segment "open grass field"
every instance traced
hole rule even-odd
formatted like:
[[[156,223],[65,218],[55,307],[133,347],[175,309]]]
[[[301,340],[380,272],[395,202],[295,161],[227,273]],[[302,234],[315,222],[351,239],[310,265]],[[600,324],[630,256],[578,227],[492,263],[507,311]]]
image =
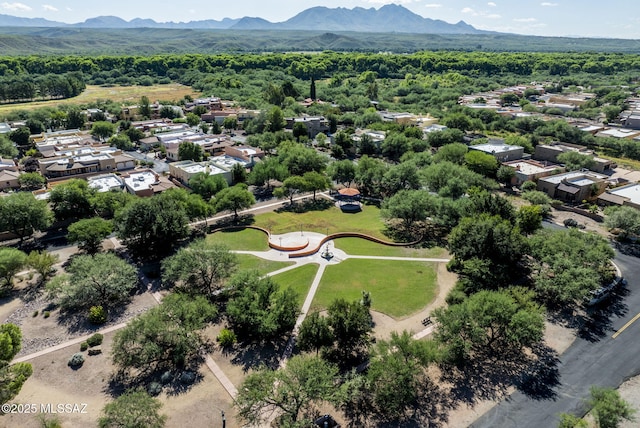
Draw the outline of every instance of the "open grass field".
[[[245,270],[256,270],[262,275],[275,271],[294,264],[294,262],[281,262],[265,260],[255,256],[247,254],[237,254],[238,262],[239,262],[237,267],[238,271]]]
[[[147,96],[151,102],[160,101],[177,101],[181,99],[186,95],[197,97],[201,94],[187,86],[175,83],[170,84],[161,84],[149,86],[115,86],[111,87],[92,85],[88,85],[83,93],[76,97],[60,100],[38,101],[23,103],[0,105],[0,117],[10,111],[17,110],[33,110],[44,107],[56,107],[62,104],[89,104],[101,100],[110,100],[114,102],[125,104],[136,104],[142,96]]]
[[[342,250],[351,255],[364,255],[377,256],[400,257],[433,258],[442,258],[448,255],[447,251],[441,247],[425,248],[391,247],[358,238],[339,238],[334,241],[335,247]]]
[[[280,285],[281,288],[292,288],[297,294],[298,305],[301,308],[318,269],[318,264],[306,264],[298,268],[281,273],[272,277],[276,283]]]
[[[384,239],[388,239],[382,232],[385,226],[380,216],[380,210],[373,206],[366,206],[360,213],[344,213],[332,205],[329,209],[299,213],[286,211],[261,214],[255,216],[255,225],[265,228],[273,234],[280,234],[302,230],[326,234],[341,232],[357,232],[364,233]]]
[[[433,264],[422,262],[410,262],[358,259],[347,259],[339,264],[327,266],[312,304],[312,310],[322,310],[327,308],[335,299],[342,298],[349,301],[360,299],[364,290],[371,293],[373,310],[381,312],[395,318],[402,318],[418,311],[426,306],[435,298],[437,286],[437,275]]]
[[[207,236],[207,241],[211,243],[221,243],[226,245],[232,250],[255,251],[265,251],[270,250],[267,241],[267,237],[263,232],[252,229],[243,229],[245,230],[233,231],[221,231]]]

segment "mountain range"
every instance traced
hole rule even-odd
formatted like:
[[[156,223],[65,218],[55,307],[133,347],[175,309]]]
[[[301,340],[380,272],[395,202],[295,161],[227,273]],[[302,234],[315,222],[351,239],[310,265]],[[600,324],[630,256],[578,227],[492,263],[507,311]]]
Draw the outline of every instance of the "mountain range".
[[[440,34],[490,34],[461,21],[453,25],[441,20],[435,20],[417,15],[401,5],[389,4],[376,9],[356,7],[352,9],[342,8],[313,7],[305,10],[285,21],[273,23],[259,17],[245,17],[238,19],[206,20],[186,22],[157,22],[151,19],[138,18],[128,21],[115,16],[101,16],[88,19],[80,23],[70,24],[38,18],[24,18],[0,14],[0,27],[51,27],[105,29],[149,28],[238,30],[289,30],[334,31],[389,33]]]

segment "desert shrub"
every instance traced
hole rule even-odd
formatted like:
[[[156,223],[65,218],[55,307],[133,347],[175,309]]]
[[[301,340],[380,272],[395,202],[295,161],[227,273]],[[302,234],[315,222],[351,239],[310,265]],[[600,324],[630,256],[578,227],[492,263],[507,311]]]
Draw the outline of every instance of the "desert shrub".
[[[90,349],[88,350],[88,354],[89,356],[93,356],[98,355],[102,353],[102,350],[99,348],[95,349]]]
[[[194,372],[190,371],[185,371],[181,373],[180,377],[180,381],[182,384],[189,385],[195,382],[196,378],[196,374]]]
[[[88,343],[89,347],[93,347],[102,344],[103,339],[103,335],[99,333],[95,333],[95,334],[88,338],[86,342]]]
[[[83,365],[84,361],[85,361],[84,356],[82,353],[76,353],[69,359],[68,364],[68,366],[73,367],[79,367]]]
[[[235,333],[231,330],[225,328],[221,330],[216,339],[220,346],[224,348],[230,347],[234,345],[237,341],[237,337]]]
[[[92,306],[89,310],[89,321],[94,324],[99,324],[97,325],[104,324],[107,320],[107,311],[101,306]]]
[[[39,313],[39,311],[37,310],[32,313],[32,317],[37,317]]]
[[[537,186],[535,182],[531,181],[525,181],[521,186],[521,190],[524,192],[535,190],[536,190]]]
[[[152,396],[156,396],[160,394],[162,392],[162,388],[163,388],[162,384],[158,382],[152,382],[148,385],[147,390],[148,394]]]
[[[80,344],[80,351],[85,351],[89,348],[89,344],[85,341]]]
[[[45,318],[49,318],[50,317],[50,313],[49,311],[45,311],[43,314],[44,319]]]
[[[161,375],[160,380],[160,382],[164,385],[168,384],[173,380],[173,376],[171,372],[170,371],[166,371]]]

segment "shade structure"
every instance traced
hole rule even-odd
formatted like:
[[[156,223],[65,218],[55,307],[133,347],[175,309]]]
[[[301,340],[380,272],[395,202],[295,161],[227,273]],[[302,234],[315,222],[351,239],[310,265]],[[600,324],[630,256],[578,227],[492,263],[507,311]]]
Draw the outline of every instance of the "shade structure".
[[[343,196],[354,197],[360,195],[360,193],[357,189],[353,188],[344,188],[339,190],[338,189],[339,194]]]

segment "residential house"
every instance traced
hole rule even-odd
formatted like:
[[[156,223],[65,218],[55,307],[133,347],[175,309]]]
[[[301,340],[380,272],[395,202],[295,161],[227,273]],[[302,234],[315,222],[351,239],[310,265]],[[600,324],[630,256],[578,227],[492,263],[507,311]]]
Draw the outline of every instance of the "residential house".
[[[192,112],[196,107],[200,106],[204,107],[209,111],[220,111],[223,109],[223,105],[221,99],[216,97],[209,97],[207,98],[199,98],[185,104],[184,108],[186,112]]]
[[[261,149],[246,145],[241,145],[239,146],[227,146],[224,150],[225,155],[234,158],[240,159],[246,162],[251,166],[254,164],[257,159],[261,159],[265,157],[265,152]]]
[[[640,130],[627,128],[612,127],[612,128],[607,129],[596,134],[597,137],[606,137],[619,138],[634,139],[640,136]]]
[[[327,134],[329,131],[329,122],[325,117],[321,116],[312,117],[310,116],[305,116],[301,117],[291,118],[286,118],[286,129],[293,129],[295,123],[300,123],[304,124],[307,130],[307,136],[311,139],[315,138],[317,134],[322,133],[320,132]]]
[[[597,200],[598,204],[607,206],[611,205],[630,206],[637,209],[640,209],[640,183],[632,183],[627,185],[608,190],[600,195]]]
[[[5,159],[1,157],[0,158],[0,171],[8,170],[13,171],[18,171],[18,167],[14,161],[15,160],[9,159]]]
[[[232,176],[231,169],[223,167],[211,160],[200,162],[196,162],[187,160],[185,161],[174,162],[169,164],[170,176],[176,179],[186,186],[188,186],[190,179],[197,174],[202,173],[210,175],[222,175],[229,185],[232,181]]]
[[[509,145],[505,144],[503,140],[496,140],[491,140],[487,143],[469,146],[469,150],[477,150],[492,155],[500,162],[504,162],[521,159],[524,157],[524,148],[520,146]]]
[[[2,169],[0,172],[0,190],[5,190],[16,189],[20,187],[19,178],[21,172],[6,169]]]
[[[504,162],[503,165],[511,167],[515,169],[515,176],[512,178],[511,185],[519,186],[526,181],[537,181],[538,179],[560,173],[566,171],[563,166],[547,162],[548,161],[539,162],[532,160],[518,160],[516,161]]]
[[[556,175],[545,177],[538,179],[537,189],[545,193],[554,199],[572,203],[579,203],[584,200],[593,200],[606,189],[608,176],[586,170],[574,171]]]
[[[418,117],[412,113],[404,112],[398,112],[380,111],[379,114],[384,122],[393,122],[402,125],[416,125],[418,121]]]
[[[104,150],[95,151],[87,148],[65,154],[61,156],[49,158],[44,158],[39,160],[40,171],[43,176],[51,179],[75,177],[79,178],[106,172],[120,171],[134,168],[136,163],[135,159],[127,154],[123,154],[120,150],[108,147]]]
[[[96,191],[101,193],[111,191],[122,191],[124,187],[124,180],[114,173],[109,173],[111,174],[106,174],[87,178],[88,184],[90,188],[96,189]]]
[[[149,169],[142,170],[138,170],[122,175],[124,182],[125,189],[130,193],[140,197],[148,197],[166,190],[175,187],[171,182],[161,177],[155,172]]]
[[[555,142],[551,144],[541,144],[537,145],[533,156],[535,160],[553,162],[558,162],[558,156],[563,153],[570,152],[576,152],[582,154],[591,156],[594,162],[594,166],[591,169],[596,172],[603,173],[609,170],[616,168],[617,164],[610,160],[597,157],[594,156],[592,151],[583,146],[567,143]]]

